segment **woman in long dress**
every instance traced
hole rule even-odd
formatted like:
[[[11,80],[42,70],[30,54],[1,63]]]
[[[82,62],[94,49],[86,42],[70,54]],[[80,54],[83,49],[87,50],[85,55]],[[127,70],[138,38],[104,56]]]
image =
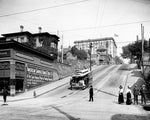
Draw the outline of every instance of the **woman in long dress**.
[[[123,88],[120,84],[119,91],[118,102],[119,104],[124,103],[124,97],[123,92]]]
[[[126,98],[127,96],[126,103],[128,105],[132,104],[132,103],[131,90],[129,85],[126,92]]]

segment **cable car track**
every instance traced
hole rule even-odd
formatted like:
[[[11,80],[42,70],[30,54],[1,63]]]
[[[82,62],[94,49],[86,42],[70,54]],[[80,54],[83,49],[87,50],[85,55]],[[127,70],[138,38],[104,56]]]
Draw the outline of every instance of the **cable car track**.
[[[86,98],[84,97],[89,95],[87,94],[89,94],[87,89],[81,90],[77,90],[73,89],[75,90],[71,92],[66,95],[61,96],[61,98],[73,97],[74,96],[83,94],[81,95],[85,95],[81,98]],[[105,72],[100,75],[101,76],[95,77],[97,78],[93,80],[93,86],[94,86],[99,82],[101,81],[99,79],[103,80],[105,77],[105,76],[109,74],[109,71],[111,71],[115,69],[117,67],[115,66],[111,66],[110,68],[105,71]],[[96,73],[106,69],[108,66],[106,66],[102,69],[94,71],[94,74],[98,74]],[[82,93],[80,94],[78,93]]]

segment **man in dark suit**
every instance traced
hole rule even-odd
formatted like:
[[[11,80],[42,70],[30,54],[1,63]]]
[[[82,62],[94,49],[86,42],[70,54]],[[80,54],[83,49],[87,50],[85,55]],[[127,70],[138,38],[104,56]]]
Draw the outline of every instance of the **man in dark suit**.
[[[4,104],[6,104],[6,101],[8,93],[7,89],[4,87],[3,92],[3,96]]]
[[[93,88],[91,84],[89,91],[89,101],[92,101],[93,103]]]

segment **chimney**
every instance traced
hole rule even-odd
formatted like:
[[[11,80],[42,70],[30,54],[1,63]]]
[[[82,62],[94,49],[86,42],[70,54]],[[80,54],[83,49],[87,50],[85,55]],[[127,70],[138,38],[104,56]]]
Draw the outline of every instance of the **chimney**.
[[[22,25],[20,25],[20,32],[23,32],[24,26]]]
[[[38,27],[39,31],[40,34],[42,30],[42,27]]]

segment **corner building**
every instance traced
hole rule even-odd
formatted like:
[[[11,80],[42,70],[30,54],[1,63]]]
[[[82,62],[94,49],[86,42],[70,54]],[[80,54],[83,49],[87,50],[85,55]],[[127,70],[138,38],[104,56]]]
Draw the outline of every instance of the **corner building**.
[[[55,68],[55,67],[53,63],[57,58],[57,46],[59,39],[56,35],[52,35],[46,32],[47,33],[43,33],[31,34],[30,32],[26,31],[24,32],[23,32],[3,34],[3,37],[0,38],[0,91],[5,87],[10,91],[10,95],[15,95],[16,93],[23,92],[31,88],[50,82],[54,81],[59,78],[58,72]],[[48,54],[36,48],[40,47],[38,46],[45,48],[50,49]],[[34,41],[36,43],[35,44],[34,48],[30,47],[27,43],[30,41]]]

